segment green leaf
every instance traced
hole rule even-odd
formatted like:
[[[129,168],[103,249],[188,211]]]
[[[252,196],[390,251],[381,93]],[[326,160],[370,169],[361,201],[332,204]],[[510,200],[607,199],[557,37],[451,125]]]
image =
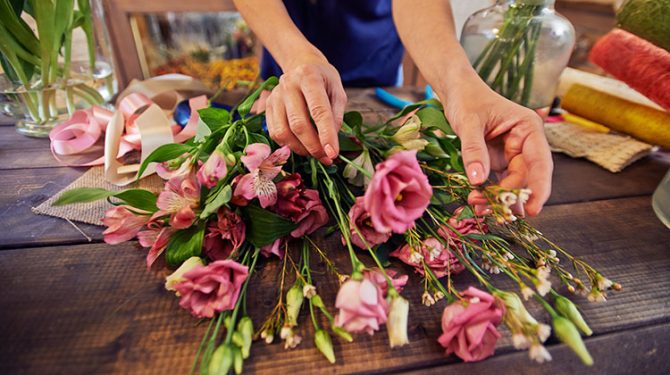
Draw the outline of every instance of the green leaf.
[[[251,94],[240,103],[237,108],[237,111],[242,118],[246,117],[250,111],[253,104],[264,90],[270,90],[276,86],[279,82],[277,77],[272,76],[265,81]]]
[[[198,112],[200,119],[211,131],[215,131],[220,128],[230,123],[231,115],[226,109],[210,107],[198,110]]]
[[[463,208],[459,214],[457,220],[461,220],[473,218],[476,216],[470,206],[463,206]]]
[[[156,205],[157,200],[157,196],[153,193],[149,191],[141,189],[129,189],[115,194],[112,196],[123,201],[128,205],[145,211],[154,212],[158,211],[158,207]]]
[[[177,158],[183,154],[191,151],[192,147],[188,145],[182,144],[166,144],[159,147],[150,154],[142,163],[138,173],[138,178],[141,177],[144,172],[150,163],[155,162],[162,162],[171,160]]]
[[[452,129],[444,115],[442,111],[436,108],[431,106],[427,106],[419,110],[416,114],[421,120],[423,128],[436,128],[440,130],[447,135],[455,135]]]
[[[205,206],[200,216],[202,219],[206,218],[210,215],[217,211],[221,206],[229,202],[232,196],[232,189],[230,185],[225,185],[221,190],[217,192],[213,200]]]
[[[202,119],[203,118],[199,118],[196,130],[196,133],[193,139],[195,143],[201,143],[205,141],[205,138],[212,134],[212,132],[210,128]]]
[[[361,151],[362,149],[361,145],[355,142],[348,136],[340,132],[338,135],[338,138],[340,147],[340,151],[344,152]]]
[[[205,223],[201,223],[197,225],[183,230],[176,231],[172,236],[166,248],[166,260],[168,264],[173,267],[181,265],[184,261],[193,256],[199,256],[201,255],[205,229]]]
[[[255,205],[250,205],[243,208],[242,212],[245,219],[246,227],[246,239],[253,245],[258,248],[269,244],[282,237],[286,236],[298,226],[296,224],[276,214]]]
[[[251,132],[260,132],[262,129],[262,124],[264,116],[260,115],[255,115],[244,120],[244,126]]]
[[[345,112],[343,119],[343,122],[352,129],[359,128],[361,127],[363,123],[363,119],[361,114],[359,112],[355,111]]]
[[[128,205],[141,210],[155,212],[159,209],[156,206],[157,197],[149,191],[141,189],[129,189],[117,192],[99,188],[79,188],[66,191],[52,204],[55,206],[59,206],[77,203],[85,203],[113,197],[121,200]]]
[[[399,112],[394,115],[394,116],[387,120],[387,124],[393,121],[402,117],[412,111],[418,108],[426,106],[433,106],[442,111],[442,104],[438,100],[434,99],[427,99],[412,104],[405,107]]]

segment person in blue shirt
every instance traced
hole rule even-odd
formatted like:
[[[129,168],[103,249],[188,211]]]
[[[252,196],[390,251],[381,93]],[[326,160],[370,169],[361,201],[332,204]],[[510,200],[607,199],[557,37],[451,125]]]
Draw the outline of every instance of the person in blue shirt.
[[[500,185],[509,188],[529,187],[533,193],[526,206],[526,213],[537,215],[550,195],[553,165],[541,118],[533,111],[512,102],[494,92],[481,80],[470,64],[457,39],[449,0],[233,0],[239,11],[265,47],[261,68],[263,77],[280,76],[279,84],[264,99],[269,134],[279,145],[286,145],[299,154],[312,156],[329,165],[339,152],[337,132],[340,128],[347,100],[344,86],[392,86],[401,81],[400,67],[404,46],[444,104],[445,114],[462,142],[462,155],[469,181],[475,185],[484,183],[492,170],[502,177]]]

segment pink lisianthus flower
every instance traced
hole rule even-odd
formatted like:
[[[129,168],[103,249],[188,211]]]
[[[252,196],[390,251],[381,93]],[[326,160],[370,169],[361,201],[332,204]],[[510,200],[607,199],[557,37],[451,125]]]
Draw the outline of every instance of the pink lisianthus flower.
[[[364,204],[374,227],[379,233],[388,233],[392,231],[396,233],[403,233],[414,226],[415,221],[422,216],[429,204],[432,193],[432,188],[427,177],[422,171],[416,158],[416,151],[399,151],[390,156],[387,160],[376,165],[376,171],[364,196]]]
[[[277,200],[277,188],[273,180],[280,172],[283,166],[290,156],[290,149],[286,146],[280,148],[276,150],[271,154],[271,150],[269,146],[263,143],[255,143],[248,145],[245,149],[245,155],[240,158],[242,162],[249,171],[238,180],[233,195],[238,199],[243,198],[248,201],[257,197],[260,203],[263,208],[274,205]]]
[[[121,243],[129,240],[135,237],[145,224],[149,222],[151,216],[145,215],[135,214],[128,209],[127,206],[115,206],[105,211],[105,217],[101,221],[108,227],[103,233],[103,237],[105,242],[112,245]]]
[[[212,260],[225,260],[242,245],[245,239],[245,231],[246,227],[244,222],[240,216],[228,208],[224,207],[217,212],[217,219],[210,222],[207,229],[207,233],[204,238],[203,249],[208,258]]]
[[[163,215],[170,214],[170,225],[176,229],[184,229],[190,227],[196,218],[194,210],[199,207],[200,195],[200,185],[193,174],[190,174],[185,176],[177,177],[171,179],[166,183],[164,191],[159,194],[156,204],[159,210],[156,214]]]
[[[169,242],[171,236],[175,230],[174,228],[167,226],[163,226],[157,221],[152,219],[147,225],[145,230],[140,231],[137,235],[138,240],[141,246],[149,248],[149,251],[146,258],[147,268],[150,268],[157,258],[163,253]]]
[[[388,283],[381,270],[377,268],[372,268],[363,272],[363,277],[371,281],[377,285],[380,289],[384,298],[388,297],[387,296],[388,290]],[[397,271],[390,269],[385,270],[391,280],[393,287],[400,293],[402,291],[408,280],[408,275],[398,275]]]
[[[436,238],[430,237],[423,241],[421,247],[417,249],[413,249],[410,245],[406,244],[400,247],[388,255],[399,258],[403,262],[414,267],[417,272],[423,275],[425,271],[423,263],[425,263],[438,278],[445,277],[448,273],[455,274],[459,273],[464,270],[464,266],[459,262],[457,257]]]
[[[492,355],[497,341],[501,336],[497,329],[505,312],[504,303],[499,303],[492,295],[470,286],[465,292],[461,293],[464,299],[446,306],[442,318],[442,326],[443,334],[438,338],[438,342],[445,348],[447,355],[454,353],[466,362],[480,361]]]
[[[344,329],[349,332],[354,333],[366,332],[371,335],[381,327],[379,326],[387,321],[388,305],[384,297],[382,289],[374,282],[364,277],[363,280],[357,280],[349,279],[341,286],[336,298],[336,307],[339,311],[335,319],[335,325]]]
[[[464,207],[459,207],[448,220],[448,225],[443,225],[439,227],[437,232],[443,239],[451,241],[450,243],[460,240],[460,236],[464,236],[470,234],[484,234],[488,232],[488,227],[485,223],[484,218],[472,217],[474,218],[467,218],[459,220],[458,218]]]
[[[227,173],[227,167],[224,154],[216,148],[215,150],[197,172],[197,178],[200,184],[210,189],[217,185],[220,179],[224,178]]]
[[[212,318],[215,313],[233,309],[239,296],[241,288],[248,275],[248,267],[231,260],[219,260],[211,263],[205,267],[196,267],[183,275],[184,281],[173,286],[181,297],[180,306],[190,311],[192,315],[202,318]]]
[[[188,175],[191,171],[193,167],[192,157],[189,153],[185,153],[177,158],[164,162],[156,164],[156,172],[161,179],[168,180],[177,177],[182,177]]]
[[[348,214],[350,223],[351,243],[362,249],[367,249],[366,243],[371,247],[385,242],[391,237],[391,232],[383,233],[378,232],[372,224],[369,213],[365,210],[363,197],[357,197],[355,202]]]
[[[278,198],[274,210],[278,214],[291,220],[295,223],[298,223],[298,227],[291,232],[291,236],[298,238],[312,233],[324,225],[328,222],[328,214],[320,199],[318,191],[304,188],[300,174],[294,173],[286,177],[277,183]]]

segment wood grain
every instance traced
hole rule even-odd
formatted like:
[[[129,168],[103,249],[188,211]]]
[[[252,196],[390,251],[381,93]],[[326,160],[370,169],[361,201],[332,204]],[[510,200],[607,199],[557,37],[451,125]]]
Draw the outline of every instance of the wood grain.
[[[143,265],[144,252],[131,243],[113,247],[103,244],[0,251],[0,322],[0,372],[30,372],[82,373],[99,372],[146,373],[183,373],[187,371],[204,328],[179,307],[175,298],[161,288],[165,270],[147,272]],[[624,284],[624,291],[611,295],[607,303],[587,304],[582,297],[576,298],[597,336],[586,343],[594,352],[597,362],[609,360],[607,353],[598,350],[599,336],[654,324],[666,324],[670,319],[670,256],[667,246],[670,241],[670,232],[661,225],[650,210],[648,197],[639,197],[548,207],[536,222],[540,230],[558,243],[591,263],[609,277]],[[327,373],[373,372],[380,369],[405,370],[448,365],[458,362],[454,357],[445,358],[435,340],[438,335],[441,303],[431,308],[420,305],[420,280],[412,276],[404,294],[411,300],[410,345],[398,350],[389,350],[384,328],[374,336],[360,335],[353,344],[334,343],[338,364],[330,366],[311,345],[311,328],[304,310],[301,319],[305,341],[295,350],[285,352],[278,343],[271,345],[256,343],[244,369],[254,373],[322,372]],[[273,305],[278,262],[265,263],[252,284],[253,302],[249,312],[257,325]],[[345,252],[335,237],[319,240],[344,271],[348,271]],[[330,306],[337,288],[336,280],[319,275],[316,281],[317,288]],[[531,371],[534,367],[529,362],[520,360],[509,365],[518,370]],[[498,352],[511,352],[509,337],[499,341]],[[548,319],[533,303],[529,308],[541,321]],[[473,281],[465,274],[456,284],[462,288]],[[559,346],[554,353],[560,361],[562,353]],[[566,366],[576,366],[571,358]],[[404,266],[394,267],[409,272]]]

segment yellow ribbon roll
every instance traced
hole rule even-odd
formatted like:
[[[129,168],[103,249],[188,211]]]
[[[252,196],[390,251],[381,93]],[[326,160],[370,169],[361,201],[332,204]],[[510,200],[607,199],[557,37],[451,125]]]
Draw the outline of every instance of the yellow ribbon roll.
[[[628,101],[587,87],[576,83],[568,89],[561,102],[562,108],[572,113],[608,127],[619,132],[628,134],[636,138],[651,144],[658,145],[670,149],[670,114]]]

